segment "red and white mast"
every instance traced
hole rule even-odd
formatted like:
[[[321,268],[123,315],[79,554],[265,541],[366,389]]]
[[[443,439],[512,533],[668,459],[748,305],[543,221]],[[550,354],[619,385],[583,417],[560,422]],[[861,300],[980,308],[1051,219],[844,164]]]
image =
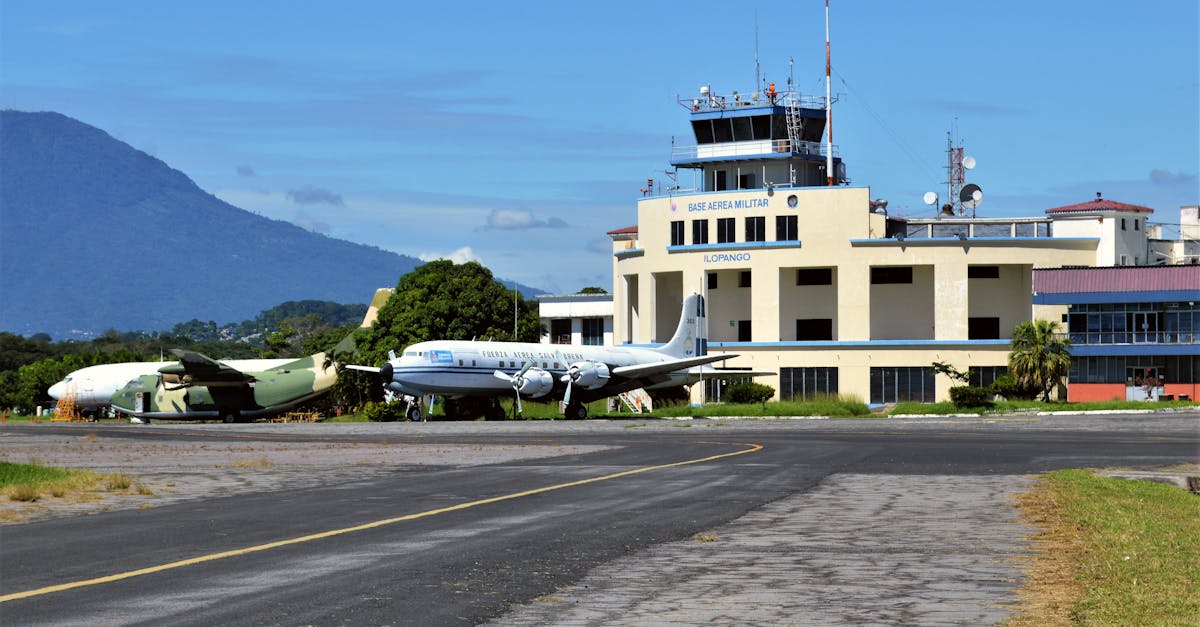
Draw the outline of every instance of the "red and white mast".
[[[832,117],[831,106],[831,72],[830,49],[829,20],[829,0],[826,0],[825,23],[826,45],[826,111],[827,145],[826,170],[827,174],[827,186],[833,186],[835,177],[833,167]]]

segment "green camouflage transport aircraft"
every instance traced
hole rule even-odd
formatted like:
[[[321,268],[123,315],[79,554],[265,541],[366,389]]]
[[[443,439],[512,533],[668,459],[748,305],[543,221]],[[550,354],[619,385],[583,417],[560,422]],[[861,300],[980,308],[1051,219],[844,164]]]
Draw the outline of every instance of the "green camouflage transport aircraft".
[[[228,423],[277,415],[328,392],[337,381],[338,364],[322,352],[263,371],[241,371],[196,352],[171,349],[180,361],[160,368],[157,374],[138,376],[112,395],[111,403],[114,410],[139,419],[202,420],[220,419]]]

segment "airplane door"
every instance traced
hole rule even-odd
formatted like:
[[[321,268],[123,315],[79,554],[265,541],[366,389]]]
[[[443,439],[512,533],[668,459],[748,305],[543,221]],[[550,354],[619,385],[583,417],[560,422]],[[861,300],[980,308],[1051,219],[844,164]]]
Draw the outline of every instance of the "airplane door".
[[[146,393],[142,392],[135,395],[134,402],[134,413],[141,413],[145,411],[145,405]]]

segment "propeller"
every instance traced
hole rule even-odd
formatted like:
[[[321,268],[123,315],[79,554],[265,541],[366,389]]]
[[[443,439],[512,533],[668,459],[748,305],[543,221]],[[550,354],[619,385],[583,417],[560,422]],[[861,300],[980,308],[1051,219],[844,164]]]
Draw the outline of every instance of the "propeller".
[[[566,372],[559,380],[566,383],[566,388],[563,401],[564,405],[570,405],[570,400],[573,384],[579,375],[579,370],[577,366],[571,365]]]
[[[520,389],[524,382],[524,376],[533,365],[533,362],[526,362],[518,373],[514,375],[509,375],[500,370],[495,370],[493,374],[497,378],[511,382],[516,398],[516,404],[517,414],[521,415],[523,411],[520,394]]]

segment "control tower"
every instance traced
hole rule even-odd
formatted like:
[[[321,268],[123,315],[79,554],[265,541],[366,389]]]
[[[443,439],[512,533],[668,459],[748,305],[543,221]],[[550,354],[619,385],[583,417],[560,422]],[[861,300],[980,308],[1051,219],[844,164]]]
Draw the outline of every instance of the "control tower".
[[[698,96],[689,99],[680,98],[679,103],[690,112],[695,145],[673,145],[671,164],[677,168],[695,169],[699,176],[695,191],[718,191],[788,187],[826,186],[829,182],[826,171],[828,151],[833,149],[834,184],[847,183],[844,164],[834,148],[821,143],[826,125],[826,101],[820,97],[805,97],[790,88],[777,92],[773,82],[766,89],[745,94],[734,91],[728,95],[719,95],[706,85],[700,88]]]

